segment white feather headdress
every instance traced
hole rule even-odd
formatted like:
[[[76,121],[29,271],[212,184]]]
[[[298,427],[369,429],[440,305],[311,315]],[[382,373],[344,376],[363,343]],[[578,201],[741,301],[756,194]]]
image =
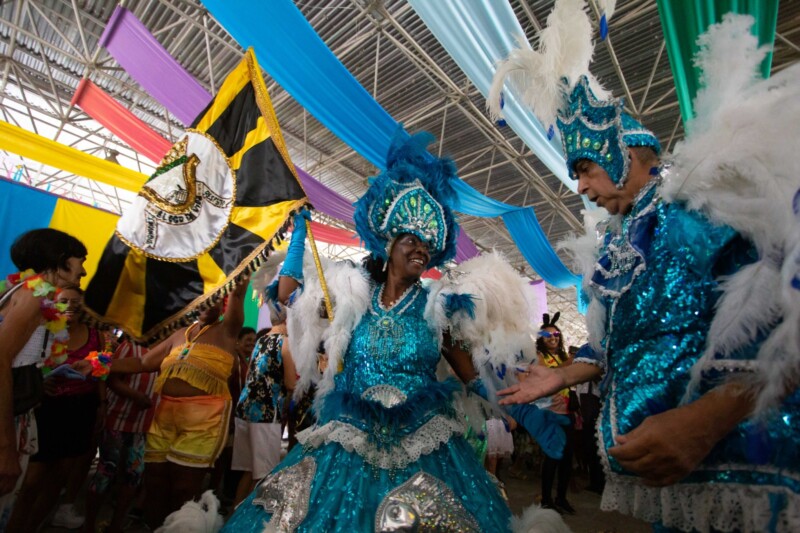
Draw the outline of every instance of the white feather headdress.
[[[495,119],[501,117],[501,95],[505,82],[509,82],[516,95],[521,98],[523,104],[530,107],[545,127],[553,125],[559,110],[563,107],[568,93],[582,74],[588,76],[592,90],[598,99],[603,100],[611,97],[590,74],[589,69],[594,47],[592,40],[593,31],[584,0],[559,0],[547,19],[547,25],[539,34],[539,44],[535,51],[522,36],[518,37],[519,48],[512,50],[507,58],[499,63],[487,101],[488,110]],[[606,11],[606,17],[610,19],[610,14]]]

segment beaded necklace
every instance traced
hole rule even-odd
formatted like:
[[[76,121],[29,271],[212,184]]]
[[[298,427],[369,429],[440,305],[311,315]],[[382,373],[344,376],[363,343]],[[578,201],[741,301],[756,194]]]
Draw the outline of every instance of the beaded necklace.
[[[196,344],[198,339],[209,329],[219,323],[216,321],[202,327],[195,337],[190,339],[190,332],[194,326],[199,322],[195,322],[188,327],[185,332],[185,341],[184,346],[177,359],[185,359]]]
[[[67,343],[69,336],[67,329],[66,316],[63,314],[67,307],[67,303],[56,303],[55,299],[59,296],[60,290],[45,280],[41,274],[36,274],[32,268],[18,273],[10,275],[0,283],[0,294],[22,282],[23,287],[31,291],[34,297],[40,298],[40,312],[45,321],[44,326],[49,332],[53,334],[54,340],[51,346],[50,354],[46,357],[41,368],[43,374],[47,375],[55,368],[65,362],[67,358]]]
[[[421,286],[418,282],[407,288],[401,296],[387,307],[382,304],[385,284],[381,285],[379,289],[374,290],[370,308],[370,313],[377,318],[376,325],[376,331],[372,334],[382,337],[390,336],[395,337],[402,337],[404,333],[403,326],[395,319],[406,311],[413,303],[421,292]],[[398,309],[398,306],[407,299],[407,303]]]

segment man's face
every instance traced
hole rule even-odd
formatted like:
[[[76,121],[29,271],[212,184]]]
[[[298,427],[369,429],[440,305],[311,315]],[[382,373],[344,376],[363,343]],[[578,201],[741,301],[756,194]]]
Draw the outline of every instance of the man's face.
[[[617,214],[626,212],[632,203],[633,197],[626,189],[618,189],[604,169],[595,162],[586,159],[582,159],[576,162],[574,170],[578,177],[578,193],[587,195],[589,200],[604,208],[611,214]]]
[[[252,353],[255,346],[256,340],[256,333],[247,333],[239,339],[238,344],[239,351],[239,355],[245,358],[249,358]]]

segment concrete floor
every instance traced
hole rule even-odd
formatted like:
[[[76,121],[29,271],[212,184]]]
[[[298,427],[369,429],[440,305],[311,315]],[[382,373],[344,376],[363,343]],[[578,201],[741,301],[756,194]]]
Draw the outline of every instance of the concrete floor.
[[[600,495],[581,489],[587,485],[589,480],[576,474],[566,498],[576,511],[575,515],[562,517],[574,533],[649,533],[653,530],[649,524],[625,515],[615,512],[605,512],[600,510]],[[540,480],[538,473],[527,480],[516,479],[508,475],[506,468],[501,470],[499,478],[504,482],[512,512],[519,515],[528,506],[541,499]]]
[[[577,512],[571,516],[564,516],[564,520],[574,533],[649,533],[652,529],[649,524],[615,512],[604,512],[600,510],[600,495],[581,489],[588,484],[587,478],[575,473],[567,498]],[[508,461],[503,461],[498,476],[504,484],[512,512],[519,515],[528,506],[540,500],[540,479],[537,471],[529,472],[527,481],[513,477],[507,472]],[[130,517],[124,531],[128,533],[146,533],[150,531],[140,520]],[[113,504],[107,504],[100,514],[98,524],[102,524],[104,519],[110,520]],[[46,533],[66,533],[68,529],[47,526],[40,530]],[[78,507],[82,511],[82,501]]]
[[[571,491],[568,495],[568,500],[577,511],[576,515],[564,517],[566,523],[576,533],[648,533],[652,531],[649,525],[641,521],[613,512],[604,512],[599,510],[600,502],[600,496],[589,491],[576,489],[586,485],[586,480],[577,475]],[[539,488],[540,484],[539,476],[533,476],[528,480],[521,480],[510,477],[505,469],[501,469],[500,476],[504,482],[512,511],[516,514],[520,514],[524,508],[540,498]],[[130,518],[125,531],[131,533],[146,533],[150,531],[138,520]],[[64,533],[70,530],[53,527],[46,527],[42,530],[46,533]],[[109,504],[101,515],[100,524],[104,515],[110,518],[111,508]]]

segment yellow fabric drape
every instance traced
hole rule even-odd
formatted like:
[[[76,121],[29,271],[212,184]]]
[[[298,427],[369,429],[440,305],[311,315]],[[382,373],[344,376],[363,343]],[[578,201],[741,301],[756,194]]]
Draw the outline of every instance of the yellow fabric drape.
[[[63,231],[76,237],[86,246],[88,253],[84,266],[88,275],[81,281],[84,290],[95,272],[107,241],[113,233],[119,218],[117,215],[67,200],[59,199],[56,203],[50,222],[49,227]]]
[[[82,152],[76,149],[38,135],[0,120],[0,148],[16,154],[39,162],[52,167],[110,185],[134,192],[138,192],[147,179],[147,176],[119,165]]]

